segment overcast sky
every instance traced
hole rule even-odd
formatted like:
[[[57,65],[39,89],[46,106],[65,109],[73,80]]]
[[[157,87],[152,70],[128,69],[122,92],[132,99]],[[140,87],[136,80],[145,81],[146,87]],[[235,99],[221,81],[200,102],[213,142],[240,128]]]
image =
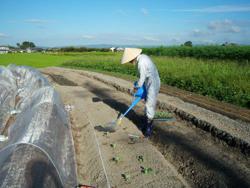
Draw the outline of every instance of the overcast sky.
[[[39,46],[60,46],[75,45],[98,44],[113,44],[154,45],[178,45],[188,40],[192,41],[196,44],[220,44],[224,42],[233,42],[243,44],[250,44],[250,0],[210,0],[206,1],[196,0],[183,1],[179,0],[119,0],[59,0],[41,0],[37,1],[31,0],[6,0],[0,2],[0,44],[7,44],[14,45],[25,40],[32,41]]]

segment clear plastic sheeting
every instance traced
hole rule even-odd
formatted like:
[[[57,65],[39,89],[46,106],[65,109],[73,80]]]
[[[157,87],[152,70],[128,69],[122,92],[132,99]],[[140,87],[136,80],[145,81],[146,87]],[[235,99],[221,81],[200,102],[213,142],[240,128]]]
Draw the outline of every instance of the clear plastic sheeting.
[[[12,65],[7,67],[0,67],[0,134],[8,136],[8,140],[4,142],[0,142],[0,187],[73,187],[77,184],[76,175],[76,169],[74,147],[71,131],[67,114],[58,94],[49,84],[47,80],[37,71],[28,67],[20,67]]]

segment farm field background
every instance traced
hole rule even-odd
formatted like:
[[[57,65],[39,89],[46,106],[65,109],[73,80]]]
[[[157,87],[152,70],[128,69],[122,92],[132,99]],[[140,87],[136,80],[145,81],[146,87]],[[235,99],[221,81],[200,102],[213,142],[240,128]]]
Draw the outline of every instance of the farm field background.
[[[160,76],[162,83],[177,87],[186,90],[214,98],[218,100],[227,102],[244,107],[250,108],[250,65],[247,61],[243,63],[232,60],[219,60],[197,59],[189,57],[179,57],[159,56],[151,55],[152,58],[159,70]],[[121,77],[128,79],[135,80],[137,75],[135,66],[126,64],[121,66],[120,62],[122,53],[102,52],[88,52],[74,53],[70,52],[66,53],[59,52],[50,54],[46,53],[14,54],[2,54],[0,57],[0,64],[5,66],[9,64],[26,65],[38,68],[53,66],[61,66],[71,68],[84,69],[96,71]]]

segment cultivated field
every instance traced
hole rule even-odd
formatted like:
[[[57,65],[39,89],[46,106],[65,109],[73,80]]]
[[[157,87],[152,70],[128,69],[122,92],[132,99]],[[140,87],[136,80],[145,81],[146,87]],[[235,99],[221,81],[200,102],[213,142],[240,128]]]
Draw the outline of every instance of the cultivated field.
[[[228,116],[215,110],[206,108],[183,101],[180,96],[190,97],[196,102],[209,102],[209,106],[215,107],[206,98],[202,100],[184,91],[165,86],[160,89],[168,89],[158,95],[157,113],[163,112],[169,114],[169,119],[163,122],[154,120],[154,129],[152,138],[146,140],[138,128],[142,125],[142,118],[144,105],[141,101],[124,119],[120,128],[114,133],[103,132],[102,126],[116,119],[119,113],[123,113],[128,107],[133,97],[129,95],[132,83],[123,79],[89,71],[54,67],[38,69],[49,81],[52,86],[59,94],[68,113],[74,144],[77,169],[77,182],[102,187],[204,187],[204,184],[208,187],[249,187],[250,183],[249,159],[250,147],[249,110],[230,111],[235,117]],[[22,54],[13,54],[13,57],[20,56],[18,64],[24,64],[25,58],[30,59],[29,63],[35,62],[35,58],[40,58],[39,62],[43,62],[42,66],[69,66],[75,68],[93,69],[118,76],[124,76],[128,79],[135,79],[135,67],[127,65],[122,66],[118,63],[122,54],[112,53],[96,53]],[[171,61],[173,65],[172,70],[178,70],[178,60],[184,64],[190,60],[198,65],[209,64],[209,61],[200,62],[194,59],[159,57],[152,56],[160,71],[162,78],[165,66],[171,68]],[[59,133],[60,127],[52,123],[55,127],[53,133]],[[176,97],[167,94],[170,90],[179,95]],[[18,91],[25,91],[21,85],[17,84]],[[240,114],[246,115],[244,120],[236,116]],[[12,126],[12,121],[7,121],[6,127]],[[34,129],[30,136],[38,135]],[[14,124],[19,125],[20,121],[14,119]],[[12,58],[11,53],[4,57]],[[39,115],[44,116],[48,113],[38,113]],[[225,106],[218,106],[223,111]],[[63,116],[55,116],[55,120]],[[31,120],[37,120],[33,115]],[[24,74],[31,83],[28,75]],[[41,86],[41,81],[36,82]],[[10,92],[15,96],[16,92]],[[42,104],[47,104],[47,97],[46,101]],[[37,66],[36,62],[32,66]],[[22,117],[22,112],[18,115]],[[25,172],[23,176],[27,177]],[[3,70],[0,71],[5,75]]]
[[[198,59],[187,57],[151,56],[159,70],[162,83],[214,98],[221,101],[226,101],[226,102],[244,107],[250,108],[250,67],[249,63],[240,63],[234,60],[220,60]],[[130,65],[120,65],[119,63],[122,55],[121,53],[101,52],[84,52],[80,53],[64,53],[42,54],[38,53],[30,54],[6,54],[0,56],[0,64],[5,65],[12,63],[19,65],[26,65],[36,67],[38,68],[52,66],[61,66],[80,69],[86,69],[101,72],[128,79],[136,79],[136,68]]]
[[[114,120],[120,112],[125,112],[131,103],[132,97],[126,93],[131,86],[131,82],[120,79],[114,77],[88,71],[67,69],[54,67],[39,70],[44,74],[59,93],[65,105],[70,105],[74,107],[69,109],[69,113],[76,154],[76,158],[78,169],[78,181],[85,184],[96,185],[100,185],[97,187],[105,187],[105,183],[115,187],[229,187],[249,187],[250,183],[249,158],[250,149],[249,144],[249,123],[245,123],[241,121],[234,120],[219,114],[185,103],[181,105],[178,98],[168,96],[164,94],[158,95],[159,104],[166,103],[172,106],[173,111],[169,112],[164,109],[173,119],[169,121],[161,122],[154,121],[154,126],[153,137],[149,140],[142,137],[138,140],[129,139],[129,135],[143,136],[138,128],[142,123],[142,118],[144,105],[141,101],[124,119],[116,132],[112,133],[103,132],[102,126]],[[194,122],[201,123],[196,127],[191,122],[183,121],[184,113],[189,113],[184,117],[190,117],[193,113]],[[181,114],[177,115],[180,109],[185,110]],[[203,128],[201,124],[202,120],[206,121]],[[142,170],[143,168],[152,169],[146,172]],[[237,138],[242,139],[237,145]],[[104,178],[105,173],[103,169],[106,169],[106,178]]]

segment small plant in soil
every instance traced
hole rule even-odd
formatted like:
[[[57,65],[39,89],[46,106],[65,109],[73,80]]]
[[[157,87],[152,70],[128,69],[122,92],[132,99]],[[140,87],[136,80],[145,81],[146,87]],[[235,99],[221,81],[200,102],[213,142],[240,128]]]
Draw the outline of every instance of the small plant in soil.
[[[149,174],[153,172],[153,169],[149,167],[149,168],[141,166],[141,172],[144,174]]]
[[[121,174],[121,175],[125,181],[129,181],[131,177],[129,174],[125,173],[123,174]]]
[[[164,111],[158,111],[155,113],[155,117],[153,117],[157,119],[160,118],[171,118],[174,116],[168,112]]]
[[[144,157],[142,155],[138,155],[140,156],[137,156],[137,160],[140,162],[144,162]]]
[[[108,132],[104,132],[103,135],[104,136],[108,136]]]
[[[116,156],[112,158],[112,162],[113,161],[117,163],[122,160],[121,159],[119,156]]]

